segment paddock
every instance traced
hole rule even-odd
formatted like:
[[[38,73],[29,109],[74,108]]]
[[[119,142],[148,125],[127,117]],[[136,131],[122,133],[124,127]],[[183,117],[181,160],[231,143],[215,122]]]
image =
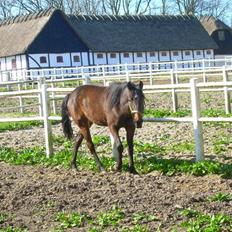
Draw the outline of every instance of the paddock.
[[[32,81],[20,82],[15,82],[10,91],[1,92],[1,98],[7,99],[2,104],[9,107],[1,113],[1,122],[31,121],[42,122],[38,125],[25,129],[1,131],[0,136],[0,200],[1,228],[11,227],[27,231],[148,231],[187,231],[200,225],[203,228],[231,230],[231,209],[232,203],[231,199],[232,173],[231,161],[232,153],[230,101],[231,82],[224,73],[229,73],[227,66],[226,72],[221,72],[216,82],[209,78],[204,83],[202,72],[199,83],[193,78],[184,79],[180,78],[178,83],[172,83],[168,72],[168,83],[155,82],[151,85],[149,78],[143,79],[146,83],[145,92],[147,99],[147,109],[158,109],[157,117],[152,116],[154,111],[148,112],[142,129],[136,130],[135,139],[135,163],[139,171],[139,176],[130,175],[127,171],[127,153],[124,130],[120,131],[124,147],[123,160],[126,161],[121,174],[114,173],[114,163],[111,157],[111,147],[107,129],[95,126],[92,131],[98,153],[105,163],[108,171],[104,174],[97,173],[93,158],[89,154],[85,145],[81,147],[79,159],[81,170],[77,173],[70,170],[69,165],[71,154],[71,143],[64,140],[59,122],[59,104],[64,95],[73,89],[70,84],[81,84],[92,79],[67,80],[64,84],[61,80],[44,80],[27,88]],[[102,84],[105,82],[94,79],[93,83]],[[121,81],[129,80],[124,77]],[[5,87],[13,83],[6,83]],[[21,84],[21,91],[17,88]],[[200,218],[205,218],[203,223]],[[12,111],[8,115],[7,110]]]

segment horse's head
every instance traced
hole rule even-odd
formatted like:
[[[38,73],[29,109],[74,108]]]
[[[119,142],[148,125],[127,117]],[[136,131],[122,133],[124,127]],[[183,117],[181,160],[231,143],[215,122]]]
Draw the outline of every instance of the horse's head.
[[[128,104],[129,110],[132,115],[133,120],[136,124],[137,128],[141,128],[142,126],[142,121],[144,109],[144,100],[143,87],[143,83],[141,80],[138,85],[134,84],[135,83],[129,82],[127,83],[128,93]]]

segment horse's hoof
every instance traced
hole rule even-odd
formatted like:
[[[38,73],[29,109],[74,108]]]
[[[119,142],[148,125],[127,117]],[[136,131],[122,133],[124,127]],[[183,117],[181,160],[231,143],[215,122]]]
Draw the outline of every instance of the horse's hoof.
[[[78,171],[78,169],[76,165],[75,164],[71,164],[71,169],[74,171]]]
[[[129,172],[134,175],[139,175],[139,173],[135,170],[137,169],[131,168],[130,167]]]

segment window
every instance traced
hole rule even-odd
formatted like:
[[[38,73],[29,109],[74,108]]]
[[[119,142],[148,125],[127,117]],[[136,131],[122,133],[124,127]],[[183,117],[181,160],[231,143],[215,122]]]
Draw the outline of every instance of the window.
[[[12,59],[11,61],[12,65],[12,69],[16,69],[17,68],[16,65],[16,59]]]
[[[161,56],[165,57],[166,55],[167,57],[167,52],[161,52]]]
[[[101,53],[97,53],[97,57],[98,59],[102,59],[103,58],[103,54]]]
[[[116,53],[110,53],[110,58],[116,58]]]
[[[123,56],[125,58],[129,58],[129,53],[124,53]]]
[[[197,50],[199,51],[196,51],[196,55],[201,55],[201,51]]]
[[[76,62],[80,62],[80,56],[78,55],[74,55],[73,57],[73,61]]]
[[[143,56],[142,52],[137,52],[137,57],[143,57]]]
[[[173,54],[173,56],[178,56],[179,54],[179,52],[178,51],[174,51]]]
[[[224,31],[218,31],[218,38],[220,41],[224,41],[225,39],[225,35]]]
[[[207,50],[206,53],[207,55],[211,55],[211,50]]]
[[[190,51],[185,51],[185,56],[190,56]]]
[[[150,52],[150,57],[155,57],[155,52]]]
[[[63,56],[58,56],[56,57],[57,63],[63,63]]]
[[[45,56],[41,56],[40,59],[40,63],[47,63],[47,57]]]

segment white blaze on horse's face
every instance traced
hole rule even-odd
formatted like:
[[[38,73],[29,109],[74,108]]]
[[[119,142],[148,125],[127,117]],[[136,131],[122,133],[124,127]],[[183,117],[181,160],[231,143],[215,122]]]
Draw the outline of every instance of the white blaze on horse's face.
[[[136,124],[137,127],[140,128],[142,127],[142,122],[144,107],[144,102],[143,87],[143,83],[140,81],[139,85],[134,85],[133,83],[129,82],[128,82],[127,86],[129,90],[128,103],[129,109],[132,115],[133,119],[133,120]]]

